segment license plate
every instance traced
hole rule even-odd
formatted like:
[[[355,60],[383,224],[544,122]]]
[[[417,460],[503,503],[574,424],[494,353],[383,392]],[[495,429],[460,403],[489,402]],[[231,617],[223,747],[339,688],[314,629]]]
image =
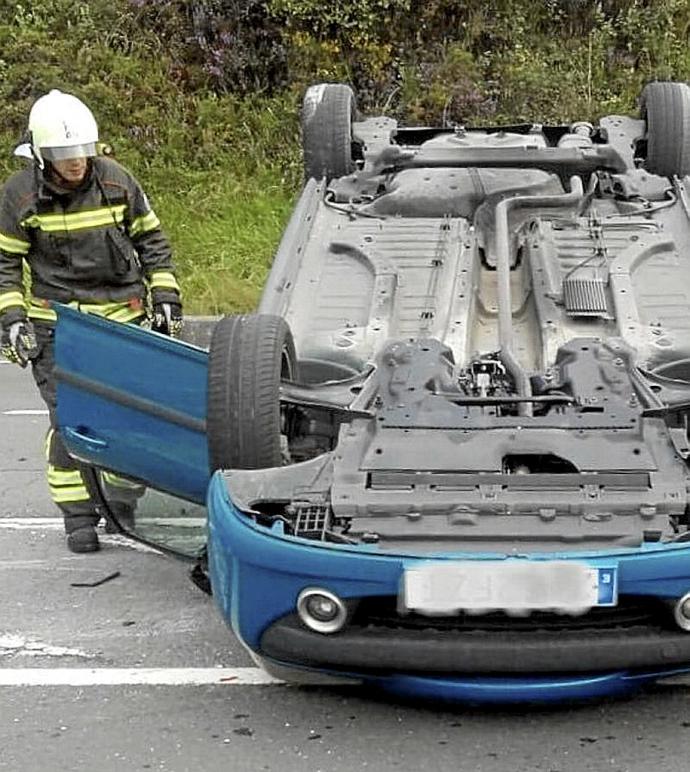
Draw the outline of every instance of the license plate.
[[[582,613],[595,606],[615,606],[617,602],[617,580],[616,569],[612,567],[602,568],[569,561],[509,561],[434,562],[407,567],[404,573],[401,600],[405,610],[431,615],[447,615],[461,612],[482,613],[497,610],[516,613],[544,610],[575,614]]]

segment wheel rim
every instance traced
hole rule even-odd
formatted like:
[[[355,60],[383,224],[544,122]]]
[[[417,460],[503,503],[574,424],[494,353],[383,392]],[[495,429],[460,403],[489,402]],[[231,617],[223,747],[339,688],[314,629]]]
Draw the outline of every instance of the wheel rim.
[[[294,364],[289,352],[288,345],[283,345],[281,352],[280,375],[281,381],[292,381],[294,376]],[[290,432],[290,421],[288,417],[288,406],[281,404],[279,408],[280,412],[280,419],[281,433],[287,441],[288,445],[288,456],[289,454],[289,444],[291,439]]]
[[[294,372],[294,368],[292,360],[289,354],[287,345],[284,345],[281,352],[281,363],[280,376],[281,380],[286,380],[290,381],[293,380]]]

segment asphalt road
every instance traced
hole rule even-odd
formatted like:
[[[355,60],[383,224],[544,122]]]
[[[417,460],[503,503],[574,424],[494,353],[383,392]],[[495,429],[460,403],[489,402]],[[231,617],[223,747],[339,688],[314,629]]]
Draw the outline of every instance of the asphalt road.
[[[42,405],[28,373],[0,361],[0,753],[0,769],[21,772],[151,770],[210,772],[217,770],[343,771],[348,770],[474,770],[481,772],[540,770],[547,772],[687,770],[690,753],[690,688],[683,686],[660,686],[628,699],[554,708],[485,709],[400,703],[355,688],[291,687],[264,680],[216,613],[213,603],[189,582],[184,564],[128,545],[120,537],[105,537],[102,553],[77,557],[68,552],[43,480],[42,442],[47,422]],[[117,571],[120,576],[95,588],[74,587],[71,583],[96,581]],[[149,673],[152,683],[135,682]]]

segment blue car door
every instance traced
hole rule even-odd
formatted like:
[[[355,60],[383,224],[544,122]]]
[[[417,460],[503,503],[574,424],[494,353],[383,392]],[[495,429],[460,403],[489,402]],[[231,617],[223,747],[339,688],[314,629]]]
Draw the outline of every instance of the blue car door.
[[[81,460],[142,482],[152,488],[192,502],[204,503],[209,477],[206,425],[207,377],[207,353],[202,349],[134,326],[115,323],[57,305],[58,321],[56,329],[56,374],[58,382],[58,420],[62,436],[70,453]]]

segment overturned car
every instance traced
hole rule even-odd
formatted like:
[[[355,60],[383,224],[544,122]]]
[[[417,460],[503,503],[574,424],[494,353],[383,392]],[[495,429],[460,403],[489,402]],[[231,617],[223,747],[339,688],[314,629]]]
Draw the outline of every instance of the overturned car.
[[[640,117],[608,116],[593,124],[404,129],[385,116],[359,120],[352,91],[340,83],[314,86],[306,94],[302,116],[306,182],[281,242],[257,314],[223,318],[215,327],[209,351],[60,307],[57,342],[59,420],[65,441],[75,457],[147,484],[148,493],[127,509],[103,488],[103,506],[131,535],[190,556],[205,555],[214,598],[237,636],[266,669],[305,682],[315,672],[408,694],[484,700],[556,699],[625,692],[653,679],[690,671],[690,534],[688,517],[690,378],[690,205],[685,182],[690,170],[690,89],[684,83],[654,82],[642,92]]]

